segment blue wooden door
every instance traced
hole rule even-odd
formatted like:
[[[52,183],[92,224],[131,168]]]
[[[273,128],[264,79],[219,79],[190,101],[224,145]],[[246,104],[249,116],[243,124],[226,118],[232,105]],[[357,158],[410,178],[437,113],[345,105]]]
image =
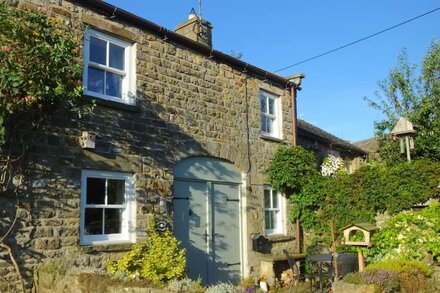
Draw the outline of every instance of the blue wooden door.
[[[210,284],[221,282],[239,283],[241,272],[240,236],[240,218],[239,214],[240,204],[240,184],[241,176],[231,164],[213,158],[191,158],[191,163],[186,160],[174,168],[174,233],[186,249],[188,276],[193,279],[202,278],[203,283]]]

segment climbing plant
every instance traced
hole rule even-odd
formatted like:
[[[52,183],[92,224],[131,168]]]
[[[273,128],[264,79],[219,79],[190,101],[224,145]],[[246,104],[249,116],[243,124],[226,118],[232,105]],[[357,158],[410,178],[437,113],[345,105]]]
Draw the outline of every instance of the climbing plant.
[[[65,107],[80,115],[91,112],[94,104],[89,100],[82,97],[82,88],[81,79],[82,69],[80,52],[82,36],[70,24],[70,20],[50,15],[50,11],[43,9],[33,12],[20,9],[11,5],[10,1],[0,0],[0,196],[15,197],[16,213],[3,213],[10,215],[9,221],[5,218],[0,237],[0,250],[2,254],[6,253],[9,257],[21,282],[22,291],[25,292],[25,285],[17,262],[14,258],[17,254],[7,245],[5,240],[15,231],[14,227],[19,216],[20,205],[19,194],[23,179],[23,161],[29,146],[25,144],[24,134],[14,130],[22,126],[20,123],[24,116],[27,122],[32,122],[32,126],[37,127],[42,119],[52,114],[54,110]]]
[[[9,117],[15,113],[29,111],[42,111],[61,102],[67,104],[70,109],[78,113],[90,112],[92,105],[82,98],[82,88],[81,81],[82,67],[80,60],[81,37],[61,19],[56,17],[50,17],[40,12],[25,11],[11,6],[8,1],[0,0],[0,134],[0,147],[5,141],[5,126]]]

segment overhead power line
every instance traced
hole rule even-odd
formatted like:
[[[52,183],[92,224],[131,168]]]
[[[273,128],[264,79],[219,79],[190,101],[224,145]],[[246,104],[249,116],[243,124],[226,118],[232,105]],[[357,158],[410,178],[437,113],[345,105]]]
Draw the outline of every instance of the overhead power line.
[[[296,63],[282,68],[275,71],[274,72],[274,73],[282,71],[290,68],[304,63],[321,57],[337,51],[350,46],[368,39],[388,31],[408,23],[432,13],[436,12],[436,11],[440,10],[440,7],[439,7],[432,10],[412,18],[400,23],[385,29],[362,38],[344,45],[315,56]]]

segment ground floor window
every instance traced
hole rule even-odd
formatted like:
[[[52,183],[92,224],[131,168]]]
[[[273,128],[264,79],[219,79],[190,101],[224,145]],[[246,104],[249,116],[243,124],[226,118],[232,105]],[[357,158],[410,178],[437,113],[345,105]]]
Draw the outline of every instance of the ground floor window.
[[[264,201],[265,223],[265,234],[268,235],[280,234],[284,234],[284,202],[281,193],[268,186],[264,186]]]
[[[80,231],[81,235],[80,240],[80,244],[95,244],[117,242],[134,242],[135,233],[135,212],[132,183],[132,175],[128,173],[108,172],[89,170],[82,170],[82,176],[81,199],[81,220]]]

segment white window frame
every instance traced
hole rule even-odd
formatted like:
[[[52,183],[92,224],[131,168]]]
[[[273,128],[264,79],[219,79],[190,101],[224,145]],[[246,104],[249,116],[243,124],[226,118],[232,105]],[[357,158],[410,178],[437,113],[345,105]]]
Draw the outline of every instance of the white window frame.
[[[128,173],[112,172],[89,170],[82,170],[81,177],[81,206],[80,229],[80,245],[110,244],[113,243],[134,243],[136,239],[136,235],[135,231],[136,223],[135,211],[136,211],[133,189],[132,175]],[[116,208],[123,208],[121,233],[94,235],[85,235],[85,208],[104,208],[109,206]],[[117,179],[125,181],[125,192],[124,196],[125,202],[121,205],[95,204],[87,204],[87,178]]]
[[[130,104],[135,104],[135,84],[136,80],[135,73],[136,75],[135,66],[135,46],[128,42],[101,32],[91,29],[85,30],[84,45],[84,59],[83,78],[84,94],[89,96],[121,103]],[[123,76],[121,87],[121,98],[88,90],[88,78],[89,66],[95,68]],[[90,37],[94,37],[107,43],[106,55],[107,57],[106,64],[109,64],[109,43],[119,46],[124,48],[124,70],[117,69],[109,66],[100,64],[90,61]]]
[[[260,90],[260,112],[261,118],[260,123],[261,129],[261,133],[263,136],[275,138],[280,139],[282,138],[281,123],[281,107],[280,100],[281,100],[279,96],[268,92],[264,90]],[[263,127],[262,119],[267,119],[271,121],[271,132],[266,131]],[[274,113],[270,113],[269,108],[269,102],[271,99],[274,103]],[[263,110],[262,104],[263,99],[266,106]]]
[[[279,191],[276,190],[269,186],[264,186],[263,200],[264,220],[264,230],[266,236],[277,235],[284,235],[286,230],[285,227],[285,211],[286,203],[284,198]],[[276,229],[266,229],[266,215],[265,217],[267,211],[276,213]],[[271,206],[267,207],[265,204],[265,196],[266,191],[270,192],[271,201]],[[278,207],[276,208],[273,207],[273,199],[274,195],[278,203]]]

